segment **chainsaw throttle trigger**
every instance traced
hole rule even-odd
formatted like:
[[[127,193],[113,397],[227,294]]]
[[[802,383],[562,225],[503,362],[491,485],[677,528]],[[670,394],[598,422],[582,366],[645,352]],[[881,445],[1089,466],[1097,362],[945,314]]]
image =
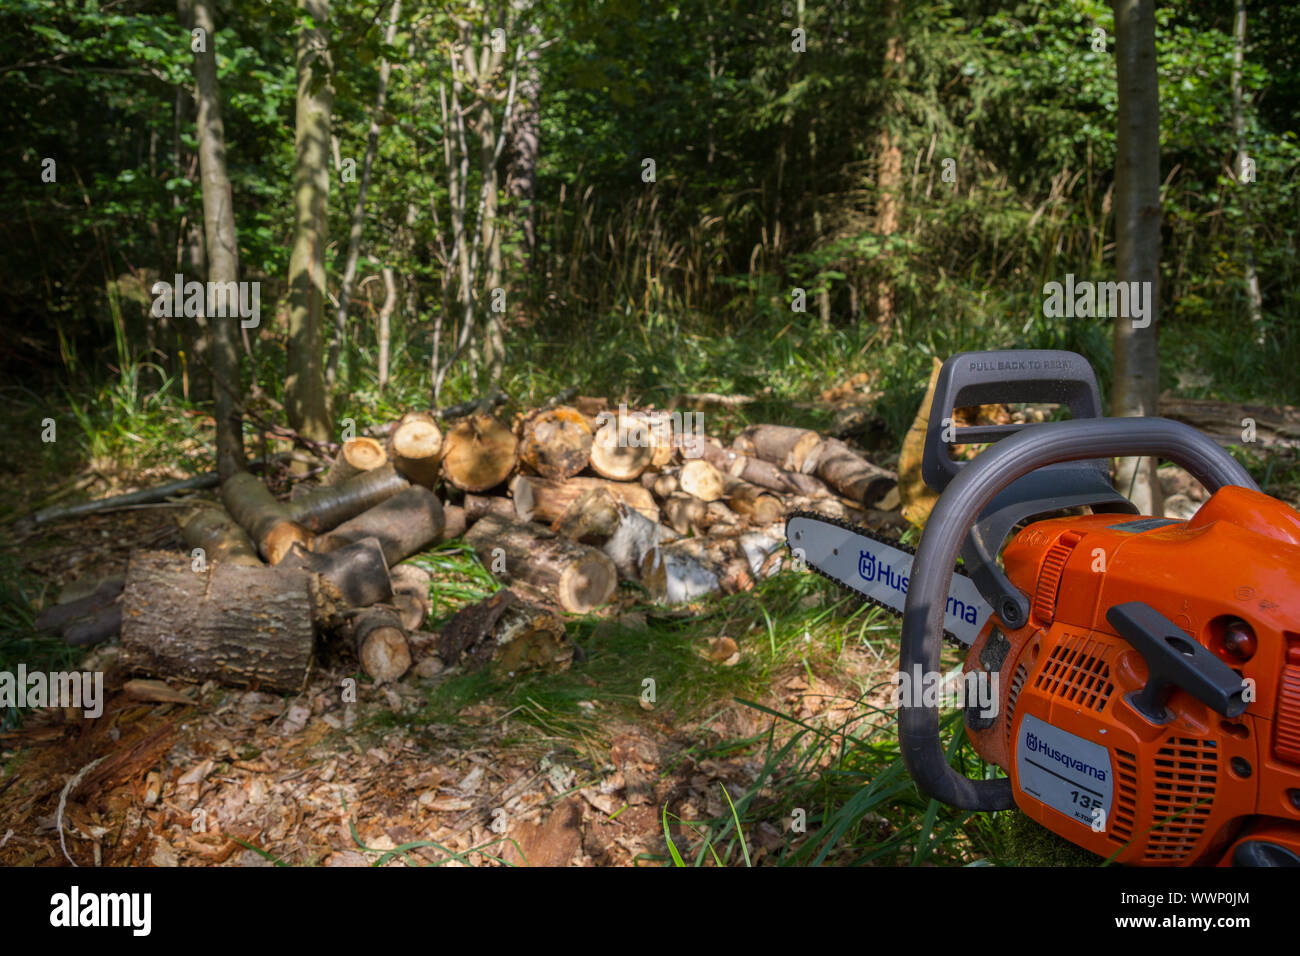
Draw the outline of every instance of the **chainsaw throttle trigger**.
[[[1237,717],[1247,709],[1248,703],[1244,698],[1245,684],[1242,677],[1205,647],[1152,607],[1139,600],[1111,607],[1106,613],[1106,621],[1143,656],[1150,676],[1143,688],[1128,695],[1126,699],[1144,718],[1156,725],[1168,723],[1173,715],[1166,706],[1175,689],[1182,689],[1224,717]]]

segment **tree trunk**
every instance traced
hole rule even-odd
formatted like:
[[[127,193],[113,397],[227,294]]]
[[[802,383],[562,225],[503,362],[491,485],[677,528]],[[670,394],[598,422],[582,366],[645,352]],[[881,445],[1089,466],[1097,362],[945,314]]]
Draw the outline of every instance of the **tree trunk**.
[[[877,234],[882,242],[887,242],[898,231],[899,217],[899,200],[902,179],[901,154],[897,133],[891,124],[896,121],[897,109],[892,108],[885,111],[878,140],[877,153]],[[886,87],[902,81],[905,55],[899,20],[899,0],[886,0],[884,17],[886,37],[883,78]],[[887,329],[892,326],[895,310],[895,300],[892,286],[886,277],[877,281],[875,299],[875,321]]]
[[[216,38],[210,0],[193,0],[194,25],[204,31],[204,48],[193,55],[197,92],[197,123],[208,269],[207,282],[222,283],[238,283],[238,253],[230,183],[226,171],[224,136],[215,55]],[[211,342],[210,353],[216,439],[217,470],[223,481],[244,467],[245,457],[242,434],[240,364],[235,327],[239,320],[237,308],[234,315],[216,316],[207,314],[213,303],[208,301],[204,310]]]
[[[338,296],[334,336],[330,346],[325,373],[326,388],[332,391],[336,379],[338,360],[345,335],[347,314],[356,273],[365,219],[365,204],[380,132],[380,120],[383,114],[391,68],[389,60],[385,56],[380,58],[376,99],[368,131],[366,150],[363,160],[357,195],[351,213],[347,257]],[[401,10],[401,0],[393,0],[384,40],[385,48],[393,45]],[[386,356],[385,343],[381,341],[380,392],[386,377]],[[384,280],[391,284],[391,269]]]
[[[223,483],[221,489],[222,500],[231,517],[245,530],[263,556],[274,564],[278,564],[295,541],[307,545],[311,540],[311,533],[291,519],[287,506],[277,501],[258,478],[246,472],[239,472]]]
[[[185,544],[191,548],[203,548],[206,562],[226,562],[247,566],[261,566],[262,562],[252,541],[242,528],[233,520],[225,509],[218,505],[200,508],[184,522],[181,532]]]
[[[378,325],[377,386],[381,396],[388,382],[391,333],[391,318],[397,304],[397,292],[392,268],[384,265],[382,272],[385,289],[385,298],[378,317]]]
[[[121,664],[128,671],[201,682],[211,679],[230,686],[251,687],[278,693],[298,693],[304,688],[311,666],[319,601],[310,573],[213,563],[205,572],[194,571],[188,558],[167,552],[136,551],[130,557],[123,600]]]
[[[1263,344],[1262,313],[1262,300],[1253,247],[1254,232],[1249,203],[1249,188],[1242,179],[1244,166],[1247,160],[1245,107],[1242,80],[1246,39],[1247,16],[1244,0],[1235,0],[1233,67],[1231,73],[1232,116],[1236,149],[1236,165],[1234,176],[1240,186],[1247,186],[1240,192],[1244,223],[1242,238],[1245,248],[1245,276],[1249,315],[1257,342]]]
[[[390,464],[363,473],[336,484],[317,488],[300,498],[288,502],[286,509],[289,518],[316,533],[326,532],[397,494],[411,485]]]
[[[1160,239],[1159,120],[1154,8],[1154,0],[1113,0],[1116,29],[1118,108],[1115,203],[1117,272],[1119,281],[1146,283],[1148,310],[1144,327],[1139,328],[1134,319],[1117,317],[1114,321],[1114,373],[1112,416],[1156,416],[1159,391],[1157,337]],[[1116,488],[1130,497],[1143,514],[1161,515],[1161,494],[1154,459],[1123,458],[1118,460]]]
[[[324,256],[327,242],[327,205],[331,165],[329,155],[332,96],[329,76],[331,67],[325,31],[329,13],[329,0],[300,0],[300,6],[316,24],[300,32],[297,45],[296,158],[295,181],[295,241],[290,263],[290,294],[288,372],[285,382],[285,408],[291,425],[303,436],[314,441],[329,441],[332,432],[325,386],[322,329],[326,284]]]

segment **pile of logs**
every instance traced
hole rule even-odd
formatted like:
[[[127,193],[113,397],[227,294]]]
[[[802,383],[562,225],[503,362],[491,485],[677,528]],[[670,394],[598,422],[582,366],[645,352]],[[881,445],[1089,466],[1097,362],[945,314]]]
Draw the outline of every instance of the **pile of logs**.
[[[679,427],[680,416],[646,410],[609,409],[604,399],[578,397],[570,403],[534,409],[511,423],[478,409],[454,422],[427,412],[410,412],[393,425],[343,443],[318,485],[298,484],[287,500],[278,500],[257,476],[240,472],[220,486],[220,502],[198,508],[183,520],[182,532],[189,554],[143,551],[132,554],[120,600],[122,661],[131,671],[291,692],[304,687],[319,636],[345,634],[366,673],[378,682],[397,679],[413,664],[412,648],[431,650],[444,662],[505,667],[565,665],[574,652],[565,640],[562,613],[588,613],[612,601],[620,581],[634,582],[653,600],[680,604],[714,591],[742,591],[781,567],[784,516],[797,507],[857,521],[896,485],[896,477],[841,443],[810,430],[769,424],[749,426],[730,443]],[[435,638],[419,633],[428,613],[429,575],[402,561],[439,541],[462,536],[506,589],[457,615]]]

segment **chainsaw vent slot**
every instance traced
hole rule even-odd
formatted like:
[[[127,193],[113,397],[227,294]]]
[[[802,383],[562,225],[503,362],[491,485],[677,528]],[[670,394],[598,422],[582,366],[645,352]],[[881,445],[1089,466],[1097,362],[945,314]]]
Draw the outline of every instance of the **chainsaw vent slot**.
[[[1137,797],[1137,761],[1135,755],[1126,751],[1117,749],[1115,753],[1117,768],[1117,789],[1115,806],[1107,830],[1109,838],[1116,843],[1125,844],[1129,842],[1132,836],[1136,817]]]
[[[1036,617],[1045,624],[1050,624],[1054,621],[1056,604],[1064,568],[1073,550],[1081,539],[1081,535],[1074,532],[1067,532],[1048,550],[1041,567],[1034,599],[1033,610]]]
[[[1009,748],[1011,739],[1016,705],[1019,695],[1027,679],[1028,673],[1025,663],[1019,663],[1016,668],[1011,680],[1007,696],[1006,707],[1005,737]]]
[[[1035,688],[1072,704],[1101,712],[1115,688],[1110,678],[1110,666],[1107,660],[1109,646],[1082,635],[1065,639],[1054,648],[1035,680]]]
[[[1282,668],[1279,684],[1279,699],[1276,716],[1274,749],[1278,758],[1293,763],[1300,764],[1300,665],[1288,664]]]
[[[1155,775],[1152,811],[1152,828],[1144,856],[1146,861],[1171,863],[1183,860],[1193,852],[1203,835],[1209,818],[1216,789],[1218,760],[1216,741],[1182,737],[1169,737],[1157,753],[1154,763]]]

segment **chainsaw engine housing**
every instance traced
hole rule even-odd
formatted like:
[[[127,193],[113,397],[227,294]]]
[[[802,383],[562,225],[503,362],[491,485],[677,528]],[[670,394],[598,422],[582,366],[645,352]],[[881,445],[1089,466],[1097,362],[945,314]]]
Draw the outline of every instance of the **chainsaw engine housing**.
[[[1001,556],[1007,579],[1029,599],[1028,621],[1012,630],[995,617],[969,651],[964,669],[995,678],[999,705],[995,716],[967,709],[967,730],[980,756],[1008,772],[1018,808],[1049,829],[1104,858],[1145,865],[1300,861],[1300,514],[1267,495],[1241,487],[1224,486],[1188,522],[1115,513],[1052,518],[1031,523],[1014,535]]]

